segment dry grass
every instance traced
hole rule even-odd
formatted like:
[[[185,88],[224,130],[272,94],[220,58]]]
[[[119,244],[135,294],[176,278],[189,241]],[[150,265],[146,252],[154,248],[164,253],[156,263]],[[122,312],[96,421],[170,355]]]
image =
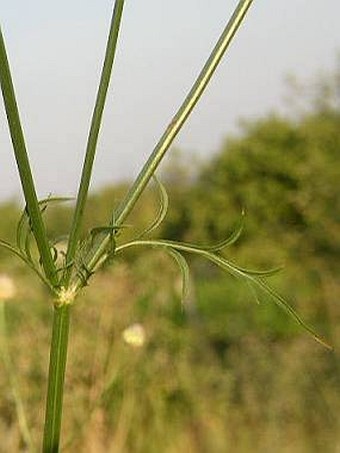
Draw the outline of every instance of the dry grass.
[[[292,341],[268,343],[254,336],[245,337],[230,345],[223,353],[217,353],[202,324],[187,318],[178,305],[175,270],[162,255],[155,253],[134,264],[132,272],[125,264],[118,263],[112,269],[98,275],[74,309],[66,387],[63,429],[68,451],[129,453],[234,452],[337,452],[340,448],[340,428],[338,418],[340,399],[339,365],[335,356],[320,348],[304,335]],[[51,313],[45,302],[45,295],[40,286],[32,283],[31,277],[23,274],[17,276],[21,288],[15,299],[8,307],[11,335],[10,344],[33,436],[38,443],[41,436],[47,369],[47,356]],[[20,451],[21,445],[13,404],[6,376],[2,373],[0,377],[1,402],[0,411],[0,452]],[[135,322],[141,322],[146,332],[146,342],[142,348],[134,348],[123,341],[122,330]]]

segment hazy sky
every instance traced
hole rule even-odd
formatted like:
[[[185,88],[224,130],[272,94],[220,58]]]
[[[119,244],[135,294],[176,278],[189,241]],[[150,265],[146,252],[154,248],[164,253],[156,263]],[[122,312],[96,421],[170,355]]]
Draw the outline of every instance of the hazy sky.
[[[89,123],[95,96],[112,8],[113,0],[29,0],[1,0],[0,17],[7,45],[29,150],[40,197],[48,194],[73,195],[77,190]],[[236,4],[237,0],[126,0],[118,52],[100,139],[92,187],[97,188],[128,176],[133,177],[151,150],[190,87]],[[251,118],[283,105],[284,76],[294,74],[303,79],[308,79],[322,71],[332,71],[340,44],[340,2],[336,0],[255,0],[225,59],[200,103],[174,145],[207,156],[217,150],[224,137],[234,130],[240,117]],[[2,104],[0,114],[0,198],[19,195],[19,184]]]

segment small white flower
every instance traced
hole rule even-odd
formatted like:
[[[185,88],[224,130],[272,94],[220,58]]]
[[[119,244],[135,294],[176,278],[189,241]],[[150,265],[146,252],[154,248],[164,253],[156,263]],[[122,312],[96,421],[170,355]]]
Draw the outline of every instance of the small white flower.
[[[124,341],[130,346],[138,348],[143,346],[146,338],[145,331],[144,327],[139,323],[136,323],[131,325],[124,330],[122,334]]]
[[[0,274],[0,300],[5,301],[14,297],[16,292],[15,284],[14,283],[13,279],[6,274]]]
[[[59,307],[61,306],[68,305],[73,303],[76,296],[76,291],[74,287],[69,287],[71,288],[66,289],[62,286],[60,290],[59,290],[57,299],[55,301],[55,306]]]

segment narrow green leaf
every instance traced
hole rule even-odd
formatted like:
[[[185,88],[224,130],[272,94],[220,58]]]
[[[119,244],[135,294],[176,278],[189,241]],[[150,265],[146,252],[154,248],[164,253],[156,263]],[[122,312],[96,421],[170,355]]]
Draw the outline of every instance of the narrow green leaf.
[[[18,257],[27,264],[29,264],[29,263],[26,256],[23,254],[22,254],[20,250],[13,246],[9,243],[3,240],[0,240],[0,246],[6,249],[17,256]]]
[[[160,207],[156,217],[152,223],[137,237],[140,239],[148,235],[155,230],[161,225],[165,218],[167,214],[169,205],[169,200],[167,192],[164,186],[154,173],[153,177],[156,183],[159,193],[159,197]]]
[[[208,254],[207,258],[214,262],[219,266],[232,273],[236,276],[242,277],[249,280],[253,283],[259,287],[268,294],[277,305],[281,308],[298,324],[305,330],[312,335],[315,340],[327,348],[332,350],[332,347],[324,340],[306,323],[302,319],[288,302],[270,286],[264,281],[261,277],[252,275],[243,271],[226,260],[220,257],[213,255]]]
[[[161,246],[186,252],[196,254],[209,260],[214,263],[219,267],[235,277],[240,278],[253,284],[260,288],[270,296],[274,302],[288,314],[292,319],[309,333],[312,335],[315,340],[327,348],[332,350],[332,347],[323,339],[307,324],[306,324],[289,303],[262,279],[263,274],[252,274],[235,265],[219,255],[200,249],[190,245],[174,241],[158,240],[144,240],[140,241],[133,241],[116,248],[116,254],[122,251],[126,248],[142,245],[146,245],[159,247]]]
[[[21,250],[21,252],[26,254],[27,258],[33,263],[33,260],[31,252],[31,237],[33,232],[31,223],[26,206],[21,215],[17,225],[16,234],[17,247]],[[42,216],[50,204],[67,202],[73,200],[73,198],[65,197],[49,197],[38,202]]]
[[[23,253],[25,249],[26,237],[28,233],[28,230],[31,230],[31,227],[29,225],[29,218],[27,210],[25,208],[17,224],[16,235],[16,242],[19,249],[20,249]]]
[[[213,252],[217,252],[222,250],[232,245],[237,242],[237,241],[240,237],[243,231],[244,227],[244,211],[242,211],[242,216],[238,226],[236,228],[231,234],[231,235],[224,240],[214,245],[204,247],[203,245],[201,248],[207,251]]]
[[[264,292],[268,294],[277,305],[281,308],[291,317],[304,329],[311,334],[316,341],[328,349],[333,350],[332,346],[328,343],[322,338],[307,324],[305,322],[285,299],[270,286],[264,281],[260,277],[253,280]]]
[[[31,251],[31,236],[30,232],[33,231],[30,229],[27,234],[26,236],[25,243],[25,252],[26,256],[31,263],[33,264],[33,259]]]
[[[186,260],[183,255],[174,249],[170,248],[166,248],[167,253],[173,257],[177,263],[180,269],[182,277],[182,283],[181,300],[183,305],[184,305],[189,292],[189,288],[190,272],[188,264]]]
[[[0,240],[0,247],[2,247],[6,249],[15,255],[19,258],[32,269],[45,284],[52,290],[53,290],[53,288],[50,283],[39,270],[34,264],[34,263],[29,260],[20,250],[7,242],[3,240]]]
[[[259,306],[261,303],[261,302],[258,296],[256,289],[254,285],[251,281],[247,280],[246,282],[249,289],[254,299]]]
[[[269,277],[274,275],[282,271],[283,267],[282,266],[270,269],[264,270],[259,270],[244,268],[239,266],[232,262],[232,266],[245,274],[246,274],[250,276]],[[231,263],[230,261],[227,262]]]

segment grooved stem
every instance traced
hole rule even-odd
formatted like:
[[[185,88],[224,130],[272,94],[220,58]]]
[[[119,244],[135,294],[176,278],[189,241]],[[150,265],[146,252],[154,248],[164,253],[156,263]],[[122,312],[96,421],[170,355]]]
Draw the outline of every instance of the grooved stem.
[[[50,358],[45,418],[43,445],[43,453],[55,453],[59,452],[63,399],[64,383],[67,357],[70,317],[70,304],[64,304],[54,309],[53,326],[50,353]]]
[[[16,100],[14,87],[12,79],[3,36],[0,27],[0,83],[10,131],[15,156],[19,172],[22,187],[33,232],[41,258],[42,263],[47,279],[51,282],[54,287],[58,287],[58,279],[55,266],[53,261],[47,236],[41,213],[28,157],[23,131],[20,120],[19,110]]]
[[[90,130],[88,138],[84,164],[78,193],[76,206],[71,229],[66,259],[67,263],[71,263],[74,257],[80,233],[81,227],[92,171],[102,119],[106,98],[111,76],[117,44],[120,26],[123,10],[125,0],[116,0],[113,12],[102,72],[95,105],[92,118]],[[65,281],[63,283],[66,287],[69,280],[72,270],[71,266],[66,275]]]

